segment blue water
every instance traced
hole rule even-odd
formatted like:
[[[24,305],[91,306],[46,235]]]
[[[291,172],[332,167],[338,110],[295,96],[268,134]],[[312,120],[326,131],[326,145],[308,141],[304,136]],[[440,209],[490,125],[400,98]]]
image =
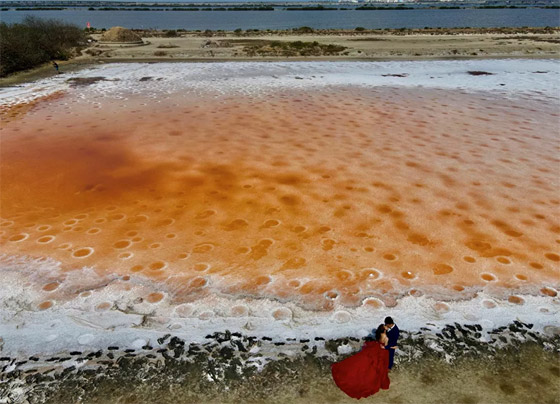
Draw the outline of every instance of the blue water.
[[[279,10],[271,11],[89,11],[84,8],[60,10],[18,11],[12,10],[0,12],[0,21],[8,23],[19,22],[27,15],[45,18],[56,18],[85,27],[88,21],[94,28],[109,28],[117,25],[129,28],[154,29],[221,30],[248,29],[285,29],[301,27],[350,29],[360,26],[372,29],[380,28],[469,27],[520,27],[524,26],[539,27],[560,25],[560,10],[531,8],[523,9],[456,9],[450,10],[428,9],[402,10],[380,10],[294,11]]]

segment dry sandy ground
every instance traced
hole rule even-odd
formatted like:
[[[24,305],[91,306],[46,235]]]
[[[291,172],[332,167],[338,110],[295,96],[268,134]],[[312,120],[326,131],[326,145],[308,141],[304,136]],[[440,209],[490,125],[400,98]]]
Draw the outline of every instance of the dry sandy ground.
[[[261,45],[269,41],[302,41],[307,42],[316,41],[322,44],[340,45],[348,48],[338,56],[330,56],[308,57],[304,59],[364,60],[475,57],[554,57],[560,55],[560,33],[551,34],[475,34],[441,35],[418,34],[410,35],[390,35],[370,34],[358,35],[268,35],[245,37],[223,36],[203,37],[192,34],[177,38],[144,37],[145,46],[133,46],[110,45],[98,43],[93,46],[93,53],[101,52],[95,57],[103,59],[112,58],[123,60],[152,59],[177,59],[181,60],[204,59],[212,60],[219,59],[263,59],[263,57],[248,57],[243,49],[247,46]]]

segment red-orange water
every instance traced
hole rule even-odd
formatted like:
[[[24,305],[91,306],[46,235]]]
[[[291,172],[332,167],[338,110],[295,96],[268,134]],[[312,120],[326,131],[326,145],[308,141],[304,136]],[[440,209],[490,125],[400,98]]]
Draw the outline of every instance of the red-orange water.
[[[223,292],[295,300],[321,308],[331,308],[334,301],[356,306],[367,296],[378,297],[388,305],[395,296],[443,286],[459,297],[466,287],[493,285],[520,289],[523,285],[558,286],[560,230],[559,218],[557,114],[555,106],[531,100],[515,101],[441,90],[341,88],[335,91],[277,92],[266,97],[225,96],[191,99],[178,95],[155,104],[139,97],[127,101],[107,99],[100,105],[88,104],[69,95],[40,102],[3,122],[1,153],[1,220],[2,253],[52,258],[61,262],[65,272],[92,265],[97,271],[148,278],[177,301],[191,300],[217,289]],[[43,286],[54,292],[64,280],[64,271]],[[145,297],[155,303],[163,297],[159,292]],[[544,287],[543,293],[556,293]]]

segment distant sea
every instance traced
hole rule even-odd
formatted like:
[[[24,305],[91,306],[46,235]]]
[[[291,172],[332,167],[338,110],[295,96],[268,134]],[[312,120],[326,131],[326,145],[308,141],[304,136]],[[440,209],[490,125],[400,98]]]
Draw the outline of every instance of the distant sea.
[[[7,23],[21,22],[26,15],[44,18],[56,18],[85,27],[88,21],[94,28],[109,28],[117,25],[129,28],[148,29],[226,30],[245,29],[287,29],[307,26],[318,29],[352,29],[358,27],[364,27],[369,29],[441,27],[445,28],[462,27],[540,27],[560,25],[560,10],[535,8],[517,9],[449,9],[377,10],[296,11],[277,10],[271,11],[134,11],[130,10],[108,11],[91,11],[85,8],[75,8],[62,10],[17,11],[13,9],[1,12],[0,21]]]

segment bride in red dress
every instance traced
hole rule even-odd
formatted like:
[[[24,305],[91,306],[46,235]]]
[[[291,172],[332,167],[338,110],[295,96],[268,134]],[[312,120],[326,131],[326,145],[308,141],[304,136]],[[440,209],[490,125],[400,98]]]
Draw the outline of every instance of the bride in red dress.
[[[388,341],[384,325],[380,325],[376,331],[376,341],[367,341],[361,351],[342,361],[331,365],[332,375],[335,382],[339,388],[351,397],[358,399],[367,397],[379,391],[379,389],[388,389],[390,382],[388,375],[389,357],[389,351],[384,348]]]

